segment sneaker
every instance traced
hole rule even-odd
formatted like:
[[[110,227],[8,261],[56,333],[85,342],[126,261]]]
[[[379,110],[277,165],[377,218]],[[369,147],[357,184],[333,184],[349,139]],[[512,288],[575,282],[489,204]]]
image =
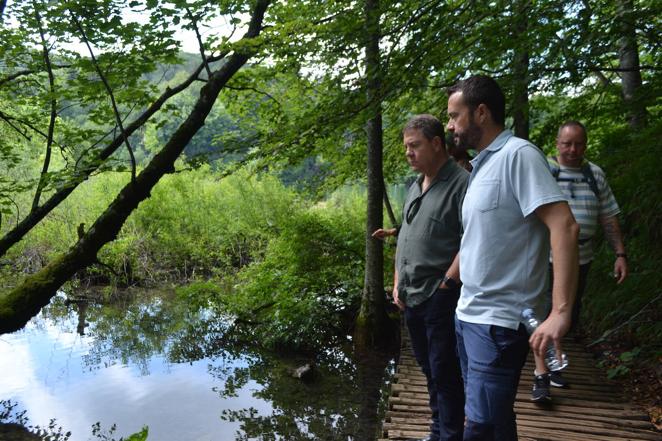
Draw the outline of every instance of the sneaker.
[[[555,387],[562,388],[567,388],[569,385],[568,380],[564,379],[560,371],[554,371],[550,373],[550,385]]]
[[[534,375],[534,381],[531,400],[535,402],[542,402],[551,401],[550,388],[550,373],[539,375]]]

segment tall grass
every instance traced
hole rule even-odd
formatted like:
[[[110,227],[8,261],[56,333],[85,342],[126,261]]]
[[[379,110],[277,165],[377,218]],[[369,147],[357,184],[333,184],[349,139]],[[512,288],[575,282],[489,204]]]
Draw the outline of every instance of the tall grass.
[[[264,250],[268,238],[277,234],[281,224],[291,215],[292,210],[300,209],[302,203],[295,193],[287,189],[275,178],[269,175],[255,176],[243,171],[221,180],[207,167],[165,176],[154,189],[150,198],[143,202],[127,220],[116,240],[106,245],[99,253],[99,259],[121,275],[139,281],[154,283],[223,271],[246,264]],[[94,177],[84,183],[65,201],[7,254],[18,271],[35,271],[55,255],[64,252],[77,241],[79,226],[86,230],[105,209],[128,179],[127,174],[109,172]]]

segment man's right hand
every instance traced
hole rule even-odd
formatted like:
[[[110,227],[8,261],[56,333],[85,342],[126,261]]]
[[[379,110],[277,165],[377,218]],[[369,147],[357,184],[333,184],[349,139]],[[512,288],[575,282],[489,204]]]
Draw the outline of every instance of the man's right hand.
[[[556,313],[552,312],[546,320],[534,331],[529,340],[530,345],[535,354],[544,358],[549,343],[554,345],[557,355],[557,359],[561,357],[561,340],[569,330],[571,322],[571,318],[569,313]]]
[[[393,303],[402,311],[404,311],[405,307],[404,303],[399,299],[399,296],[397,286],[393,288]]]
[[[380,240],[384,240],[386,237],[391,236],[395,236],[397,231],[394,227],[390,229],[378,229],[372,233],[372,237]]]

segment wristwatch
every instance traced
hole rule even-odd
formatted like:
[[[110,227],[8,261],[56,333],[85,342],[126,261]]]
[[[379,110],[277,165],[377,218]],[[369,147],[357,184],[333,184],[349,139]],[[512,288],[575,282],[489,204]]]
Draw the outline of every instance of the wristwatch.
[[[615,253],[615,255],[618,259],[619,258],[621,257],[626,259],[627,261],[627,254],[625,253]]]
[[[445,284],[448,288],[453,289],[454,289],[458,288],[459,284],[456,280],[446,275],[445,275],[442,281],[442,284]]]

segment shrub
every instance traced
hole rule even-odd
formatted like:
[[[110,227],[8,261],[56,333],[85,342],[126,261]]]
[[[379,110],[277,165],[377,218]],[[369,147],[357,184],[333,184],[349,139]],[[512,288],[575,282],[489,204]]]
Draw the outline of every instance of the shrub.
[[[340,336],[346,335],[347,329],[344,319],[353,314],[359,303],[363,276],[364,234],[363,198],[358,192],[347,194],[343,200],[333,199],[307,210],[295,211],[281,226],[281,234],[270,241],[266,249],[264,257],[239,271],[237,285],[227,300],[227,306],[240,320],[253,325],[253,337],[270,347],[285,346],[297,349],[310,349],[317,348]]]

